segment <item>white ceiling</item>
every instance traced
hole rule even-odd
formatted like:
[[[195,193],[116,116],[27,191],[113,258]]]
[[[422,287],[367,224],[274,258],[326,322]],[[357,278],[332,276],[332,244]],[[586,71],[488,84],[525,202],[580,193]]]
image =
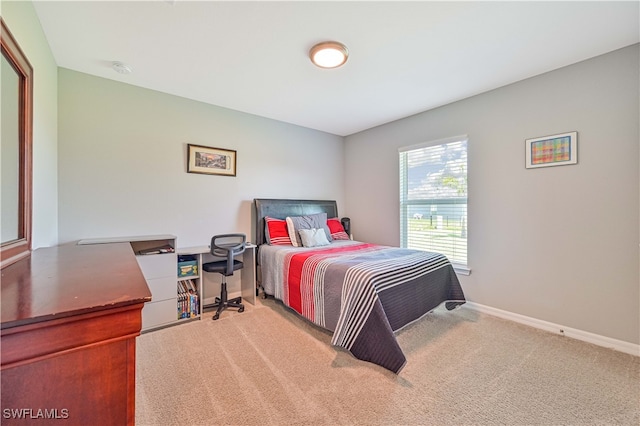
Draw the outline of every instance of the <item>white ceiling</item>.
[[[412,1],[298,2],[194,1],[33,1],[58,66],[86,73],[343,136],[405,117],[639,42],[639,2],[448,2]],[[312,66],[307,54],[312,45],[324,40],[337,40],[346,44],[351,54],[346,65],[329,71]],[[112,61],[123,61],[134,69],[131,75],[117,74],[111,67]]]

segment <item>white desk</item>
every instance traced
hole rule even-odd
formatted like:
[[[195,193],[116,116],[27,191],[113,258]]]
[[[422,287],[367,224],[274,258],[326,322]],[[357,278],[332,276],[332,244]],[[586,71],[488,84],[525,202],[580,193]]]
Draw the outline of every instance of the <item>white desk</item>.
[[[167,245],[175,248],[178,239],[173,235],[149,235],[145,236],[131,236],[107,238],[86,239],[78,241],[77,245],[108,244],[126,242],[130,244],[152,295],[152,300],[144,305],[142,312],[142,328],[143,332],[201,318],[204,295],[204,274],[202,270],[202,263],[223,259],[210,254],[210,248],[206,246],[191,247],[174,249],[174,252],[149,255],[138,255],[140,250]],[[177,318],[178,294],[176,284],[183,279],[196,279],[200,303],[199,316],[187,318]],[[256,245],[247,243],[243,258],[243,267],[240,271],[241,279],[241,296],[244,301],[256,305]],[[198,262],[198,272],[197,276],[177,277],[177,255],[195,255]]]
[[[256,305],[256,293],[257,289],[256,284],[256,245],[247,242],[246,248],[243,254],[243,268],[239,271],[241,276],[241,296],[243,300],[253,305]],[[178,248],[175,252],[179,255],[193,255],[197,256],[198,264],[198,269],[201,286],[201,304],[204,299],[204,272],[202,269],[202,264],[211,261],[222,259],[211,255],[209,246],[197,246],[195,247]]]

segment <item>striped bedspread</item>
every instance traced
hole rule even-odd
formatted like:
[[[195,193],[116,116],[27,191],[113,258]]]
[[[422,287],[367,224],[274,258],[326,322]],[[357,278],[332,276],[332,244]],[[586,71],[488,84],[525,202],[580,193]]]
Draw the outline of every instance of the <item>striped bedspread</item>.
[[[359,359],[372,362],[398,373],[406,363],[406,359],[396,340],[394,332],[424,315],[446,301],[447,310],[466,302],[456,275],[449,261],[442,254],[368,244],[350,241],[335,241],[329,246],[321,248],[296,248],[285,246],[260,246],[259,259],[262,276],[261,283],[266,293],[273,296],[312,322],[333,332],[332,344],[346,349]]]

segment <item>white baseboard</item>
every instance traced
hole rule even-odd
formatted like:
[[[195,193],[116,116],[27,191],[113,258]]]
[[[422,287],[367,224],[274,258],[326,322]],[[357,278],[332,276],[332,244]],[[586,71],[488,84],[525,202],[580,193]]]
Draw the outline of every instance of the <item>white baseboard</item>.
[[[590,343],[603,347],[613,349],[618,351],[636,356],[640,356],[640,345],[611,338],[580,330],[571,328],[545,321],[506,311],[473,302],[467,302],[461,307],[467,307],[473,310],[509,320],[536,328]]]

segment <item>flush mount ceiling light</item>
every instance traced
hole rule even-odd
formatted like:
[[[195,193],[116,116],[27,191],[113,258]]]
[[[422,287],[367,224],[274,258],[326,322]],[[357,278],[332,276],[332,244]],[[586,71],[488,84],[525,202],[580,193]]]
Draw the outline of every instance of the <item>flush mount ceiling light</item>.
[[[129,74],[133,71],[132,70],[129,66],[121,62],[115,61],[116,62],[112,62],[112,68],[117,72],[121,74]]]
[[[346,46],[341,43],[333,41],[329,41],[325,42],[319,43],[312,47],[309,53],[311,61],[317,66],[323,68],[335,68],[341,66],[347,61],[348,53]]]

